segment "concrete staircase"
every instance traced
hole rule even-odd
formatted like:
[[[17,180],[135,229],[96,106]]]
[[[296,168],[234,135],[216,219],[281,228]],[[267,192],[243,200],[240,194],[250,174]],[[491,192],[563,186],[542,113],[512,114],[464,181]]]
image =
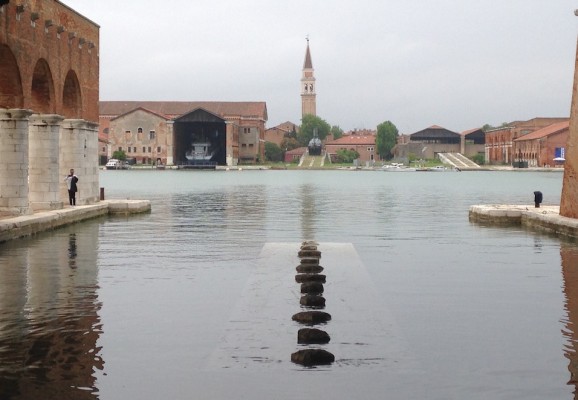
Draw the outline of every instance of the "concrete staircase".
[[[317,156],[313,156],[308,154],[309,153],[305,153],[301,159],[299,164],[298,166],[299,168],[310,169],[314,169],[323,167],[325,162],[325,153],[321,155]]]
[[[481,167],[460,153],[438,153],[438,156],[444,164],[449,164],[456,168],[463,169],[478,169]]]

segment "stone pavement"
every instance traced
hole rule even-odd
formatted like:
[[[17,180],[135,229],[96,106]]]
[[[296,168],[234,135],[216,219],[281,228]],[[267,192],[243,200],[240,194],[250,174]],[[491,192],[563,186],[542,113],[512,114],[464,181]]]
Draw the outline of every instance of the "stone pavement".
[[[62,209],[39,212],[32,214],[13,217],[6,217],[0,218],[0,243],[5,241],[35,234],[42,231],[50,230],[70,224],[97,217],[110,214],[117,215],[125,215],[143,213],[151,211],[150,201],[146,200],[107,200],[89,205],[80,205],[73,207],[67,207]]]
[[[578,219],[569,218],[559,215],[560,206],[543,206],[536,208],[532,205],[475,205],[470,207],[469,214],[470,221],[483,224],[492,225],[520,225],[534,230],[541,231],[572,238],[578,238]]]

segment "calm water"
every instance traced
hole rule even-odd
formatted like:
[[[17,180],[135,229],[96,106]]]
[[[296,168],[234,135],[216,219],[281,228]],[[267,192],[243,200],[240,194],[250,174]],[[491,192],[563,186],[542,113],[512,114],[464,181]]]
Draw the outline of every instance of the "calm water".
[[[578,371],[575,323],[578,317],[578,246],[559,239],[517,228],[490,228],[468,223],[469,205],[499,203],[532,204],[534,190],[542,190],[545,204],[559,204],[562,173],[516,172],[392,173],[365,171],[101,171],[101,182],[108,198],[151,199],[153,212],[149,215],[100,219],[0,245],[0,399],[283,399],[323,397],[333,399],[573,399]],[[328,277],[326,300],[334,318],[327,326],[337,363],[324,368],[306,369],[290,363],[290,353],[298,349],[292,312],[298,312],[298,286],[292,279],[299,242],[310,239],[319,241]]]

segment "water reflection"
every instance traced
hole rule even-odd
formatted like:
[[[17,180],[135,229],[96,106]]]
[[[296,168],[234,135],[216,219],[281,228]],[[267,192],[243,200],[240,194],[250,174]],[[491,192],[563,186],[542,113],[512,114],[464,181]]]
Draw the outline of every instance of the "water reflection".
[[[305,184],[299,187],[301,202],[301,222],[302,238],[304,241],[315,240],[315,223],[317,219],[316,202],[314,185],[310,184]]]
[[[98,223],[92,223],[72,227],[53,234],[40,235],[35,241],[21,240],[0,244],[0,399],[98,399],[94,372],[103,368],[104,362],[100,356],[100,348],[96,345],[102,329],[98,312],[101,306],[97,293],[97,255]]]
[[[561,248],[562,270],[564,286],[563,289],[565,297],[565,309],[567,314],[567,318],[564,322],[566,327],[564,334],[568,340],[565,349],[565,356],[569,361],[569,366],[570,378],[567,384],[575,386],[574,395],[574,399],[578,399],[578,390],[576,389],[578,384],[578,331],[575,326],[578,321],[578,249],[573,245],[562,243]]]

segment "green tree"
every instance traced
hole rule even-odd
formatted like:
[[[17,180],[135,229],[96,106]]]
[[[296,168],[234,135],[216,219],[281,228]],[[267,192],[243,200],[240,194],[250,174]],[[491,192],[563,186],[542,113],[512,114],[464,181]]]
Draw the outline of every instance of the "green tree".
[[[335,140],[341,138],[343,135],[343,130],[338,126],[332,126],[330,130],[330,132],[333,136],[334,141]]]
[[[338,163],[351,163],[360,156],[358,152],[354,150],[340,149],[336,151],[336,159]]]
[[[308,114],[302,117],[302,124],[300,128],[299,132],[297,132],[297,139],[301,147],[302,146],[307,146],[309,142],[314,136],[314,131],[316,130],[318,138],[323,141],[327,136],[331,128],[329,124],[318,116]]]
[[[265,145],[265,159],[268,161],[276,162],[281,161],[283,160],[283,156],[284,152],[283,151],[277,144],[270,142],[266,142]]]
[[[123,161],[125,161],[127,157],[126,158],[126,153],[122,150],[118,150],[113,152],[112,157],[113,159],[117,159]]]
[[[282,141],[280,147],[285,151],[294,149],[300,147],[300,145],[298,141],[295,137],[291,137],[287,136]]]
[[[399,135],[398,130],[394,124],[389,121],[385,121],[377,126],[377,130],[376,143],[377,152],[382,159],[390,159],[394,156],[391,152],[397,142],[397,139]]]

